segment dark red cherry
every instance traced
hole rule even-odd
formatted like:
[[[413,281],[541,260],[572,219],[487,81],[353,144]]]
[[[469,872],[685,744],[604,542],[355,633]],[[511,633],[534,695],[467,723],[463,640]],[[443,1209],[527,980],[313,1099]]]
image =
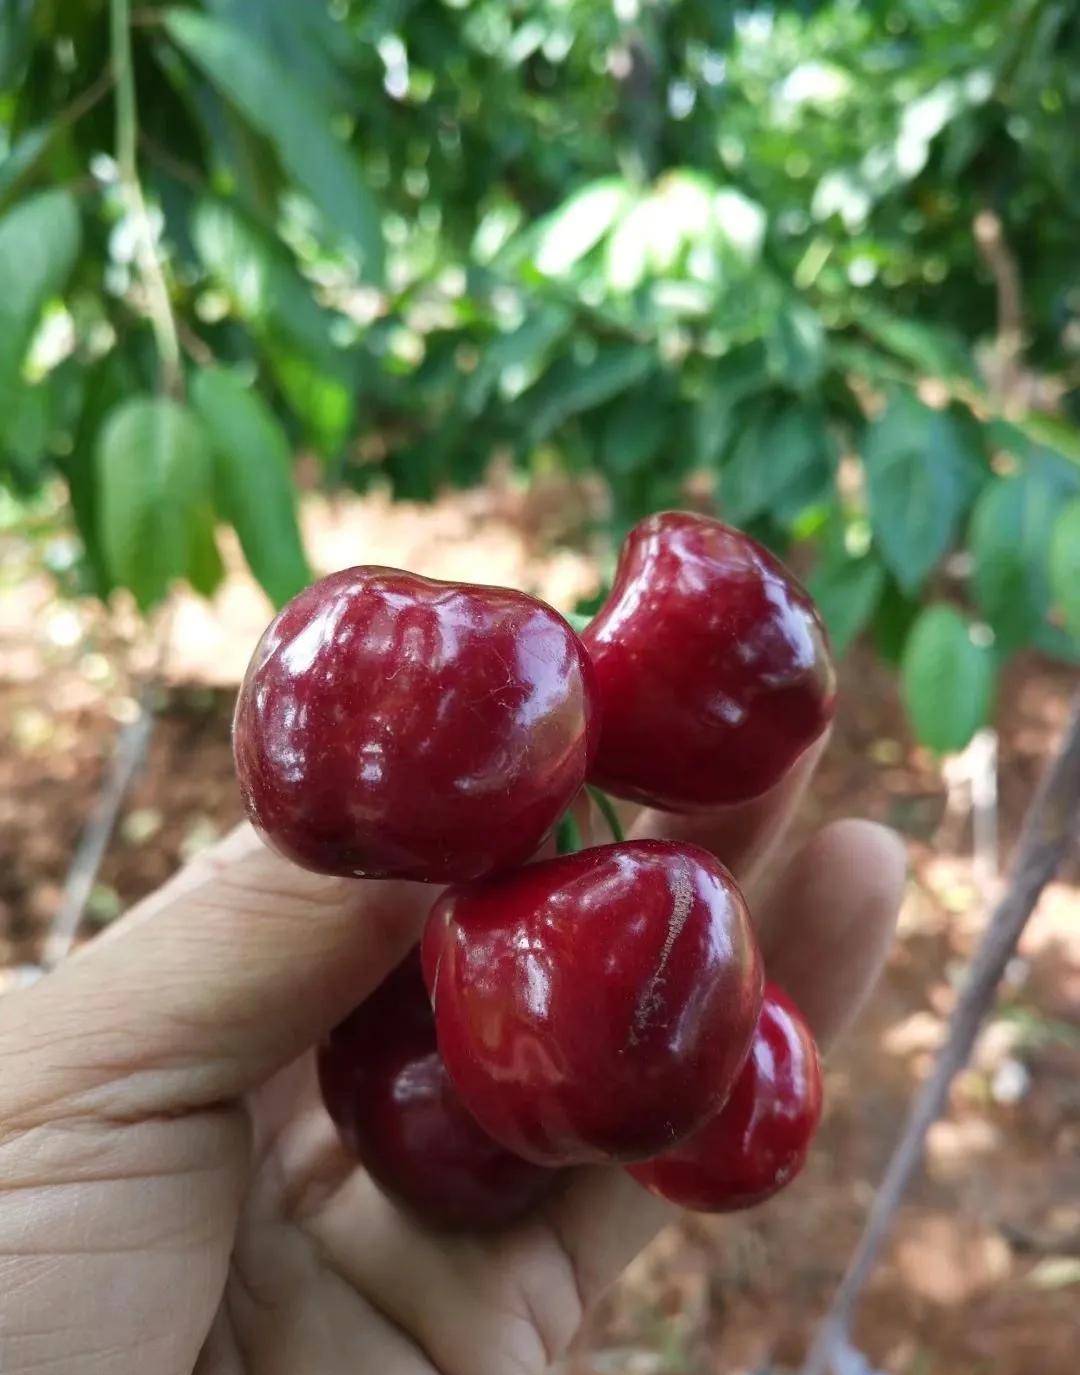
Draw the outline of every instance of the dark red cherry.
[[[387,568],[361,567],[337,573],[301,592],[270,624],[255,652],[239,694],[234,723],[234,751],[241,788],[251,819],[272,847],[305,868],[332,874],[442,881],[471,879],[523,862],[534,853],[583,783],[595,733],[592,669],[574,630],[550,607],[519,591],[439,582]]]
[[[749,537],[715,520],[691,513],[667,512],[647,518],[631,531],[622,548],[612,593],[582,636],[596,669],[602,726],[593,779],[613,793],[672,811],[693,811],[748,800],[772,787],[825,728],[834,712],[835,677],[824,628],[811,598],[772,555]]]
[[[820,1064],[813,1036],[793,1002],[776,985],[768,985],[749,1057],[724,1107],[701,1129],[670,1152],[654,1160],[630,1168],[630,1173],[653,1193],[693,1211],[724,1212],[748,1208],[764,1201],[791,1181],[802,1167],[821,1115],[822,1087]]]
[[[555,1184],[556,1174],[514,1156],[490,1139],[467,1112],[452,1085],[436,1047],[434,1023],[415,952],[333,1032],[318,1053],[319,1080],[325,1104],[348,1150],[362,1162],[378,1185],[434,1226],[459,1229],[481,1229],[506,1225],[527,1211]]]
[[[431,981],[440,1051],[466,1106],[494,1138],[525,1159],[552,1166],[649,1158],[691,1133],[725,1099],[746,1055],[760,1007],[762,983],[760,959],[744,901],[729,873],[713,856],[694,846],[638,840],[592,848],[470,885],[450,888],[436,901],[424,936],[424,965]]]

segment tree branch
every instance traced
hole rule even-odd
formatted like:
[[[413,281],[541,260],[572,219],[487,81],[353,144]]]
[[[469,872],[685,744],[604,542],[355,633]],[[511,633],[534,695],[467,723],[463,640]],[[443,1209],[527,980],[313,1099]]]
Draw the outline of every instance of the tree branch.
[[[73,944],[116,823],[121,806],[149,745],[154,723],[153,693],[147,687],[140,695],[137,714],[133,720],[124,725],[117,740],[109,775],[83,831],[69,869],[62,897],[43,947],[42,964],[46,970],[53,968],[67,956]]]
[[[112,63],[116,81],[116,155],[121,189],[135,228],[138,268],[147,292],[147,305],[160,362],[162,390],[168,395],[179,396],[184,388],[180,346],[167,284],[159,257],[137,167],[137,110],[132,60],[130,0],[110,0]]]
[[[985,208],[976,213],[973,223],[973,235],[978,250],[994,279],[997,298],[997,334],[995,349],[998,376],[995,380],[997,388],[1006,404],[1014,400],[1020,379],[1018,366],[1023,345],[1023,312],[1021,279],[1016,259],[1006,239],[1000,216],[993,209]]]
[[[835,1358],[845,1344],[855,1306],[889,1234],[897,1207],[921,1162],[928,1129],[943,1112],[953,1080],[969,1058],[978,1030],[993,1000],[999,982],[1041,894],[1076,839],[1080,809],[1080,694],[1076,696],[1065,737],[1044,775],[1027,812],[1008,887],[992,915],[967,972],[967,978],[950,1020],[946,1041],[939,1052],[932,1072],[912,1103],[905,1128],[889,1162],[861,1238],[803,1366],[802,1375],[826,1375],[835,1368]]]

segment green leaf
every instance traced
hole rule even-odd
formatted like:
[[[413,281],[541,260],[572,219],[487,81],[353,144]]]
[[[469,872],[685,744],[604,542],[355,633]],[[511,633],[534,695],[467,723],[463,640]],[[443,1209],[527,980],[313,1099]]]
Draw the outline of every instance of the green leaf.
[[[1074,464],[1080,465],[1080,429],[1065,420],[1033,412],[1015,423],[1015,427],[1030,441],[1038,445],[1043,445],[1062,455]]]
[[[560,276],[566,273],[604,237],[629,204],[631,190],[622,178],[608,178],[590,184],[572,195],[539,225],[534,261],[538,270],[546,276]]]
[[[739,431],[721,475],[720,496],[725,516],[738,525],[761,515],[793,516],[825,488],[832,476],[833,450],[822,410],[811,403],[795,402],[779,406],[767,404],[749,417]]]
[[[919,602],[906,597],[892,577],[887,574],[871,626],[872,635],[875,651],[889,664],[897,668],[902,660],[904,647],[911,629],[921,610]]]
[[[35,385],[16,385],[11,390],[8,410],[2,421],[3,443],[1,447],[27,467],[37,468],[41,464],[49,438],[52,404],[48,378]]]
[[[529,432],[532,443],[538,443],[573,416],[601,405],[642,381],[656,366],[656,353],[651,347],[631,344],[607,344],[599,347],[591,358],[583,362],[571,356],[559,360],[524,397],[531,409]]]
[[[969,352],[961,336],[943,326],[930,324],[895,315],[878,307],[861,305],[855,307],[855,318],[860,328],[873,340],[915,367],[921,375],[932,375],[945,379],[972,379],[975,375],[975,369]]]
[[[6,200],[36,164],[48,148],[59,127],[55,121],[28,129],[18,137],[0,164],[0,200]]]
[[[204,432],[193,414],[181,404],[165,398],[135,397],[120,403],[108,414],[99,433],[96,454],[99,501],[100,542],[111,578],[119,585],[129,588],[144,611],[163,599],[172,580],[187,576],[194,562],[201,579],[206,550],[191,548],[197,524],[196,514],[210,507],[212,488],[211,459]]]
[[[354,388],[336,376],[323,371],[315,360],[303,351],[272,347],[267,350],[270,365],[283,397],[292,412],[302,424],[311,441],[325,457],[332,457],[340,452],[353,427],[355,416]]]
[[[826,338],[822,321],[816,312],[797,299],[783,303],[766,337],[766,358],[768,371],[773,378],[796,391],[807,391],[815,387],[823,375],[826,359]]]
[[[1060,498],[1055,486],[1029,471],[1012,477],[993,479],[984,489],[974,507],[969,536],[973,562],[973,587],[980,607],[992,625],[1003,648],[1010,650],[1029,642],[1038,623],[1044,618],[1051,597],[1045,559],[1055,518],[1060,508]]]
[[[324,93],[336,104],[352,108],[362,103],[365,93],[346,68],[360,42],[350,27],[331,15],[329,5],[296,3],[291,0],[209,0],[205,7],[238,30],[246,33],[261,47],[271,52],[311,89]]]
[[[225,572],[215,534],[216,519],[212,502],[208,500],[190,511],[188,523],[188,558],[187,575],[192,587],[204,597],[211,597],[223,581]]]
[[[670,410],[663,390],[646,380],[644,385],[616,401],[605,423],[601,442],[600,455],[603,469],[617,477],[639,471],[656,455],[669,431]]]
[[[18,86],[32,49],[37,7],[29,0],[0,0],[0,91],[5,91]]]
[[[905,592],[916,593],[935,564],[950,548],[962,517],[985,472],[976,429],[954,412],[933,410],[921,404],[908,392],[899,392],[882,415],[868,427],[863,454],[868,483],[870,514],[875,536],[884,561]]]
[[[904,650],[901,679],[904,700],[918,739],[939,754],[963,749],[988,718],[994,691],[995,660],[990,648],[974,642],[971,626],[953,606],[937,602],[925,608],[916,620]]]
[[[0,426],[10,401],[12,387],[17,385],[26,351],[45,303],[63,289],[75,261],[80,241],[80,224],[75,200],[67,191],[50,190],[23,201],[0,218]]]
[[[1080,645],[1080,500],[1073,500],[1059,515],[1054,525],[1050,545],[1049,575],[1053,598],[1062,610],[1066,626],[1071,637]]]
[[[280,244],[232,205],[218,200],[204,199],[196,206],[191,221],[192,238],[203,263],[228,296],[237,315],[263,337],[272,335],[288,342],[343,375],[348,371],[342,352],[333,345],[330,329],[333,316],[315,301],[310,287]]]
[[[508,394],[516,395],[533,382],[554,345],[564,337],[571,324],[571,312],[560,306],[539,305],[516,329],[497,336],[488,344],[477,365],[464,384],[462,402],[467,413],[476,416],[483,410],[495,388],[500,387]]]
[[[296,516],[289,446],[281,426],[243,376],[223,369],[203,369],[196,374],[191,387],[192,400],[205,425],[213,447],[215,479],[223,514],[235,527],[246,558],[257,580],[278,607],[292,597],[312,579],[302,547]]]
[[[704,379],[703,393],[694,413],[694,460],[701,467],[713,467],[726,450],[734,432],[739,403],[763,390],[769,383],[764,348],[760,341],[735,348],[711,365]]]
[[[814,571],[809,580],[808,586],[826,622],[835,652],[840,657],[869,622],[879,602],[885,583],[885,571],[873,556],[825,564]]]
[[[226,23],[191,10],[173,9],[166,14],[166,28],[176,43],[204,70],[217,87],[275,147],[285,172],[308,194],[327,222],[358,255],[362,272],[374,281],[382,280],[383,246],[379,212],[353,152],[333,134],[331,113],[314,92],[302,85],[286,67],[252,41],[246,33]]]

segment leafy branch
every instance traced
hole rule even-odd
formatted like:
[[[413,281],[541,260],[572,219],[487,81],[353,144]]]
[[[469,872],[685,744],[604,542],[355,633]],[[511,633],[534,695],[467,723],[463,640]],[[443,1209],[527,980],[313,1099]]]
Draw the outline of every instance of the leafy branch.
[[[168,396],[179,397],[183,390],[180,342],[169,293],[138,172],[137,157],[138,121],[132,57],[130,0],[110,0],[110,28],[113,68],[116,84],[116,155],[121,190],[127,210],[134,224],[138,269],[146,291],[148,311],[159,357],[161,390]]]

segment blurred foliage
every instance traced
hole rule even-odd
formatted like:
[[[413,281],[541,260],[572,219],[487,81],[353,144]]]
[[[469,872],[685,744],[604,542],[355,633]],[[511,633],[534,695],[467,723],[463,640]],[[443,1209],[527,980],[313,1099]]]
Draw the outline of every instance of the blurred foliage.
[[[176,7],[103,0],[0,0],[0,481],[23,502],[59,473],[83,542],[82,585],[102,595],[123,584],[149,609],[178,577],[209,594],[222,576],[215,529],[232,523],[257,578],[278,603],[311,576],[297,531],[290,454],[302,447],[320,456],[327,485],[383,483],[409,499],[480,481],[497,453],[534,472],[557,464],[607,480],[613,539],[642,514],[709,488],[716,509],[783,552],[795,542],[814,551],[811,582],[841,650],[869,626],[880,652],[899,664],[914,727],[932,748],[959,749],[988,716],[1002,660],[1025,645],[1080,659],[1080,142],[1080,12],[1066,0],[810,0],[770,8],[705,0],[213,0]]]

